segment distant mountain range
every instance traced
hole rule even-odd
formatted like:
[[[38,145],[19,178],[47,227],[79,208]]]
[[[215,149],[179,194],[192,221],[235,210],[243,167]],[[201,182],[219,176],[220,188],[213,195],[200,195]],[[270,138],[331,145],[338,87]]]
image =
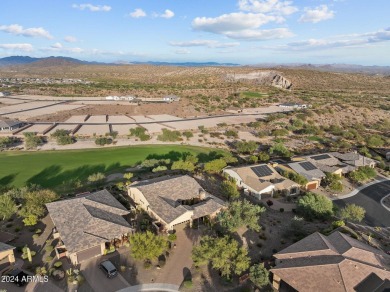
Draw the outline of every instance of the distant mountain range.
[[[94,65],[138,65],[142,64],[160,66],[173,66],[196,67],[228,66],[241,66],[240,64],[232,63],[204,62],[167,62],[151,61],[143,62],[121,61],[109,63],[84,61],[69,57],[55,56],[41,58],[37,58],[26,56],[11,56],[9,57],[0,58],[0,67],[9,66],[27,65],[36,66],[51,66]],[[261,63],[257,64],[249,65],[245,67],[282,69],[285,68],[315,70],[330,72],[353,73],[373,74],[390,75],[390,66],[367,66],[348,64],[309,64],[299,63],[289,64],[267,63]]]
[[[141,64],[161,66],[183,66],[187,67],[218,66],[240,66],[239,64],[229,63],[205,62],[160,62],[154,61],[140,62],[134,61],[136,62],[120,61],[111,63],[97,62],[90,62],[68,57],[64,57],[60,56],[56,57],[50,56],[52,57],[37,58],[26,56],[9,56],[11,57],[0,58],[0,66],[30,65],[43,66],[67,65],[78,64],[86,64],[109,65],[135,65]]]

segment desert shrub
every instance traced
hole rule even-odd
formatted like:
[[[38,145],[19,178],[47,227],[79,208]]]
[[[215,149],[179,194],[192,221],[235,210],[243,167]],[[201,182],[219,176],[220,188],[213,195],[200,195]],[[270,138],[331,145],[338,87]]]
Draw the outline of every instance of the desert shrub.
[[[161,134],[156,138],[160,141],[167,142],[173,142],[180,141],[181,139],[181,135],[179,131],[174,131],[167,129],[162,129],[162,134]]]
[[[111,138],[103,137],[99,137],[95,139],[95,144],[100,146],[109,145],[107,144],[112,144],[112,140]]]
[[[56,261],[53,266],[56,268],[58,268],[62,267],[63,263],[60,261]]]
[[[238,131],[237,131],[233,129],[228,129],[230,130],[226,130],[224,134],[225,134],[226,137],[231,138],[238,138]]]

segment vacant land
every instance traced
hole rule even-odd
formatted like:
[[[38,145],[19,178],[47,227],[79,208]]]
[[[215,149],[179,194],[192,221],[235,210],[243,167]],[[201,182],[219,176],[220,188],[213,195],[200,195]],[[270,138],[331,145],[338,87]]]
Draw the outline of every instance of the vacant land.
[[[179,159],[184,153],[188,152],[197,155],[201,153],[206,154],[213,150],[212,149],[186,146],[164,145],[155,145],[153,146],[129,147],[92,150],[66,151],[24,152],[6,152],[0,153],[0,185],[18,186],[22,186],[26,184],[37,184],[45,187],[56,188],[64,182],[76,178],[84,181],[92,173],[102,172],[107,174],[122,171],[149,157],[154,157],[169,158],[173,160]]]

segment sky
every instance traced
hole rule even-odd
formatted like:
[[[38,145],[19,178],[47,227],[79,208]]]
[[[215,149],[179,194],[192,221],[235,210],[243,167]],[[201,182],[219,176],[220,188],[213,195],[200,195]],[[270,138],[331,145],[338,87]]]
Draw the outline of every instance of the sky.
[[[83,60],[108,62],[155,61],[178,62],[217,62],[242,64],[291,63],[332,64],[334,63],[390,66],[390,0],[192,0],[76,0],[72,1],[64,0],[49,1],[45,0],[0,0],[0,57],[19,55],[26,55],[36,57],[59,56],[67,56]]]

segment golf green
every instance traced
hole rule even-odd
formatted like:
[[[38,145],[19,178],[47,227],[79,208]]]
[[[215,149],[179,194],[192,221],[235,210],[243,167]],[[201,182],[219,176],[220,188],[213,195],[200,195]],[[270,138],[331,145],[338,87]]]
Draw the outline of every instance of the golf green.
[[[36,184],[46,187],[55,189],[60,185],[71,180],[76,180],[85,181],[88,176],[94,173],[101,172],[106,174],[120,172],[148,158],[164,159],[169,157],[172,161],[178,160],[182,157],[184,153],[191,153],[198,156],[202,162],[208,160],[215,155],[214,151],[221,153],[224,151],[214,149],[189,146],[173,145],[147,145],[143,146],[116,147],[99,149],[77,150],[39,151],[35,152],[17,151],[4,152],[0,153],[0,186],[22,186],[28,184]]]

